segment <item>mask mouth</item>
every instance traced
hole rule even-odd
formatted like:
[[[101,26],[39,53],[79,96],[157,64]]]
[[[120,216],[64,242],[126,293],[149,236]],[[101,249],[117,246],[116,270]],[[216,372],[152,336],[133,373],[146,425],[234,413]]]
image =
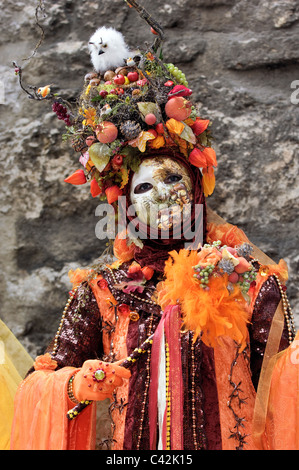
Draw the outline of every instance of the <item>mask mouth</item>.
[[[103,50],[99,50],[98,55],[101,55],[105,52]]]

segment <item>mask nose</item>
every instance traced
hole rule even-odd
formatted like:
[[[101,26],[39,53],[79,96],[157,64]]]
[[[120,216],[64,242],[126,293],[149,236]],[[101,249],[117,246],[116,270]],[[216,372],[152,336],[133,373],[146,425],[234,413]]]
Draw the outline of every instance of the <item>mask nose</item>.
[[[104,53],[104,51],[103,50],[99,50],[98,55],[100,55]]]
[[[161,202],[165,202],[169,200],[170,196],[169,192],[167,192],[167,191],[163,184],[158,184],[157,186],[157,190],[159,199]]]

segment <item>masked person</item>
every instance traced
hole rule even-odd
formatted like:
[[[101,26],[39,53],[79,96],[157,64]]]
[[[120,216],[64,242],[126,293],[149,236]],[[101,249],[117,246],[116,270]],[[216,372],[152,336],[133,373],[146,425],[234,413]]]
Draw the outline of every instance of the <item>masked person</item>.
[[[216,158],[210,139],[209,121],[198,116],[190,98],[192,93],[182,75],[147,51],[129,60],[124,68],[110,71],[110,82],[105,74],[87,78],[76,118],[72,124],[76,130],[73,146],[81,152],[80,161],[84,167],[65,180],[73,185],[90,182],[92,195],[120,210],[125,226],[114,240],[114,261],[109,262],[104,258],[95,266],[70,272],[73,289],[62,316],[56,336],[44,355],[37,358],[33,368],[19,388],[15,400],[15,413],[12,436],[12,449],[91,449],[108,447],[115,450],[175,450],[268,449],[295,448],[298,444],[298,425],[292,426],[298,405],[296,383],[298,371],[290,359],[295,336],[290,309],[284,288],[287,277],[285,262],[275,264],[255,247],[241,230],[219,218],[206,207],[206,199],[214,190]],[[111,425],[107,437],[96,437],[102,418],[97,409],[108,400]]]

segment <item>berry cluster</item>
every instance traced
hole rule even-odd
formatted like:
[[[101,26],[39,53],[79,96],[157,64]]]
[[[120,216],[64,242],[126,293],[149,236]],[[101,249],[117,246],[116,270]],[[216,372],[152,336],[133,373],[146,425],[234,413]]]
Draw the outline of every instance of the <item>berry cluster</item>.
[[[243,292],[247,293],[250,287],[251,283],[255,281],[257,276],[257,272],[254,268],[250,271],[248,271],[243,274],[239,277],[239,281],[238,284]]]
[[[70,116],[67,111],[67,108],[57,101],[53,103],[52,108],[52,109],[56,114],[59,120],[63,120],[67,126],[71,126]]]
[[[176,80],[178,82],[187,87],[188,85],[185,74],[177,67],[174,64],[170,63],[168,64],[167,65],[168,70],[171,74]]]
[[[215,268],[215,265],[211,265],[213,264],[209,265],[205,266],[207,267],[203,267],[199,265],[194,266],[193,270],[194,268],[195,274],[192,276],[196,278],[200,281],[200,287],[205,288],[206,288],[209,282],[209,277]]]

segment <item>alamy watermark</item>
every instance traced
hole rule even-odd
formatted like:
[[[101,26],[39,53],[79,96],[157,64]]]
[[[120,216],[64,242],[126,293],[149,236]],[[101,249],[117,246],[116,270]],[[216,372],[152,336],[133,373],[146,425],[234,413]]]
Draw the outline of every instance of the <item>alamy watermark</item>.
[[[97,238],[102,240],[107,238],[114,239],[117,234],[125,234],[128,231],[133,239],[149,239],[154,240],[158,239],[165,240],[170,238],[179,240],[182,239],[185,243],[185,248],[192,246],[197,246],[203,242],[203,204],[194,204],[194,224],[191,223],[191,204],[184,204],[178,212],[177,205],[172,205],[159,211],[153,206],[148,213],[148,220],[156,220],[156,223],[151,223],[148,230],[144,230],[145,225],[141,223],[136,214],[134,205],[126,207],[126,197],[122,196],[118,198],[118,204],[117,213],[112,205],[103,203],[96,207],[95,215],[101,219],[96,223],[95,233]]]
[[[0,80],[0,105],[3,104],[5,104],[5,84],[4,80]]]
[[[291,88],[294,89],[294,90],[291,95],[291,97],[290,99],[292,104],[296,105],[299,104],[299,80],[293,80],[291,84]]]

